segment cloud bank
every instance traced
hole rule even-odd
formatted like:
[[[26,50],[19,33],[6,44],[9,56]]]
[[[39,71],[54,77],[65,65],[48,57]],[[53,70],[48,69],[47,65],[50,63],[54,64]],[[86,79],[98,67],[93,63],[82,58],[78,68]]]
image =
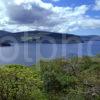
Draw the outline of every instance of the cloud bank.
[[[95,0],[95,3],[94,10],[100,10],[100,0]]]
[[[51,3],[47,3],[42,1],[43,0],[0,0],[0,29],[11,31],[21,31],[38,30],[42,30],[56,32],[63,32],[65,33],[77,30],[80,28],[90,28],[88,29],[96,28],[100,28],[100,19],[92,18],[91,17],[87,15],[87,11],[90,9],[89,6],[85,5],[81,5],[73,8],[71,7],[63,7],[55,6]],[[98,9],[97,6],[98,6],[96,3],[95,7],[96,11]]]

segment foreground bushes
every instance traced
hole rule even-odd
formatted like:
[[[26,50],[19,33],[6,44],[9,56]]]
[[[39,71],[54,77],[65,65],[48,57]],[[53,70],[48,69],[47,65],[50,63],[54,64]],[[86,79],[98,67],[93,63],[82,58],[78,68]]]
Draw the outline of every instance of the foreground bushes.
[[[11,65],[1,66],[0,71],[0,100],[68,100],[100,100],[100,63],[97,59],[99,58],[82,57],[84,58],[74,58],[66,60],[62,59],[58,59],[49,61],[40,61],[40,63],[35,65],[32,68],[19,65]]]
[[[25,67],[18,65],[11,65],[4,67],[0,68],[0,100],[45,100],[45,99],[41,90],[42,86],[42,82],[40,78],[39,72],[36,72],[38,71],[32,69],[32,68]]]
[[[66,98],[70,98],[67,100],[99,100],[100,98],[100,63],[93,60],[92,58],[88,57],[79,58],[75,57],[77,58],[68,59],[67,61],[63,59],[61,59],[50,61],[41,61],[40,65],[41,71],[41,73],[42,79],[44,83],[44,87],[46,91],[48,94],[50,100],[66,100]],[[61,95],[62,93],[62,97]]]

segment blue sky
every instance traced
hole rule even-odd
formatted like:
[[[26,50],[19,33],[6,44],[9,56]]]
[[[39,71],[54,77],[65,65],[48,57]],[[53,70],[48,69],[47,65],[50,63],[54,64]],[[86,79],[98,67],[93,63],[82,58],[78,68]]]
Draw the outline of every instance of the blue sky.
[[[52,0],[42,0],[49,3],[49,2],[53,3],[56,7],[56,5],[59,6],[68,7],[66,6],[72,7],[81,6],[82,5],[86,5],[90,7],[90,8],[86,13],[86,15],[91,16],[93,18],[95,18],[100,19],[100,9],[98,10],[93,10],[93,8],[96,2],[96,0],[59,0],[56,2],[55,2]],[[100,28],[97,28],[93,29],[80,29],[73,32],[70,32],[74,34],[84,35],[91,34],[89,35],[93,34],[91,35],[95,34],[100,35]],[[97,1],[100,2],[100,0]]]
[[[0,0],[0,30],[4,30],[13,32],[22,31],[41,30],[45,31],[58,32],[75,34],[82,35],[100,35],[100,0]]]
[[[58,1],[52,0],[43,0],[44,2],[48,2],[49,3],[50,2],[54,4],[55,5],[62,6],[66,6],[64,7],[68,6],[72,6],[76,7],[74,6],[87,5],[94,4],[96,2],[93,0],[56,0]]]

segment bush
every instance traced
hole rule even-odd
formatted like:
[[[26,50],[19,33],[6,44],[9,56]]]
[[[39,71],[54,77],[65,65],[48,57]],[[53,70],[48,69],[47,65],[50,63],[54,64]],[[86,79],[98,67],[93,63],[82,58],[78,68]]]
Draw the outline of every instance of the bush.
[[[0,100],[45,100],[45,98],[41,90],[42,85],[42,81],[41,81],[39,73],[35,70],[34,70],[31,68],[26,67],[18,65],[7,65],[7,66],[0,68]]]
[[[66,72],[64,69],[64,66],[67,66],[67,62],[66,64],[63,60],[62,62],[58,60],[54,60],[54,61],[47,62],[43,62],[43,60],[40,64],[42,77],[44,84],[44,89],[48,92],[56,92],[54,93],[64,92],[65,89],[71,88],[75,88],[75,86],[78,82],[78,78],[74,76],[67,73]]]
[[[86,56],[85,55],[82,59],[81,69],[85,70],[90,68],[93,63],[92,59],[90,57]]]
[[[19,65],[11,65],[1,66],[0,69],[0,100],[67,100],[65,99],[74,100],[99,100],[100,98],[100,62],[98,62],[100,59],[96,58],[92,58],[85,56],[86,57],[79,58],[75,57],[71,59],[67,59],[67,61],[64,59],[59,59],[47,61],[40,61],[40,64],[37,64],[32,67],[27,67]],[[91,60],[94,59],[96,60]]]

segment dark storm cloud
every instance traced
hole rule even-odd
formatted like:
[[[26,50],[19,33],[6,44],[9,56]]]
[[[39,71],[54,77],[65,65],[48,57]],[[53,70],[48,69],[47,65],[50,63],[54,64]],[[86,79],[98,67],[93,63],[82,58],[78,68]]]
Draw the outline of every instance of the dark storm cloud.
[[[41,24],[46,23],[47,19],[48,21],[48,15],[49,17],[52,13],[52,11],[48,10],[47,10],[36,5],[34,5],[30,4],[31,8],[27,8],[28,5],[24,4],[20,5],[8,5],[7,8],[8,14],[11,20],[15,21],[19,23],[27,23],[25,24],[34,23],[40,23]]]

